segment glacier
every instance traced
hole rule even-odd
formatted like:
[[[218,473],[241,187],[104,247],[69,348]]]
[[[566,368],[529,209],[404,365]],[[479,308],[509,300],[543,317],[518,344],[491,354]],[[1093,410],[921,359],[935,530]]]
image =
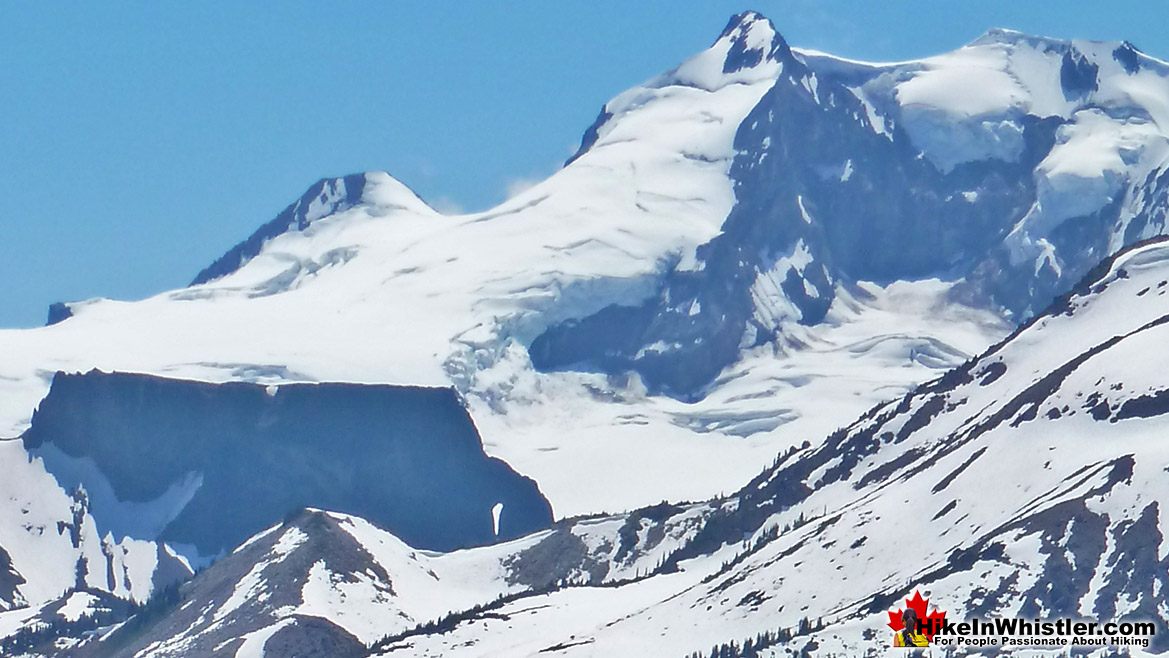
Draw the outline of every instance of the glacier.
[[[310,510],[254,538],[212,566],[185,591],[208,608],[179,610],[185,634],[156,639],[152,656],[205,646],[249,652],[310,636],[354,650],[376,641],[371,614],[398,615],[379,651],[417,655],[530,655],[548,649],[581,655],[652,649],[664,632],[678,655],[823,616],[830,630],[814,640],[823,650],[849,654],[879,646],[861,635],[868,615],[911,581],[935,589],[949,608],[1014,611],[1057,566],[1052,560],[1069,505],[1111,544],[1072,560],[1121,560],[1115,548],[1162,527],[1147,497],[1157,497],[1159,390],[1154,371],[1120,368],[1159,355],[1148,330],[1101,349],[1127,357],[1075,371],[1059,405],[1003,409],[1038,378],[1160,313],[1160,242],[1169,206],[1169,66],[1124,43],[1056,40],[996,29],[951,53],[909,62],[866,63],[790,46],[766,17],[750,12],[734,17],[710,48],[605,104],[573,157],[555,174],[487,212],[446,216],[384,171],[323,180],[182,288],[135,302],[95,299],[54,307],[50,327],[0,332],[0,437],[25,436],[57,373],[103,372],[223,385],[371,385],[452,389],[471,418],[487,454],[536,482],[552,508],[553,527],[511,542],[407,560],[389,535],[375,529],[337,549],[373,571],[322,564],[310,548],[368,522],[336,511]],[[16,577],[0,577],[0,602],[16,629],[77,585],[126,598],[132,587],[94,574],[134,572],[136,602],[149,594],[153,564],[182,564],[175,546],[98,527],[83,488],[66,491],[64,466],[5,440],[5,471],[27,491],[0,501],[0,544]],[[472,594],[391,596],[395,570],[434,559],[495,573]],[[893,523],[909,500],[951,496],[946,478],[965,487],[935,520],[966,517],[938,543],[906,551]],[[1076,600],[1090,607],[1121,605],[1123,584],[1092,575]],[[1007,447],[1016,428],[1062,426],[1037,432],[1036,447],[1014,463]],[[1134,583],[1158,588],[1156,559],[1130,568]],[[985,483],[1003,480],[1027,506],[985,495]],[[975,564],[998,583],[997,598],[972,586]],[[820,587],[845,569],[858,595]],[[1160,598],[1126,592],[1133,609],[1160,610]],[[996,427],[955,448],[964,424]],[[1130,451],[1140,479],[1138,487],[1120,477]],[[460,609],[444,632],[418,630]],[[1031,565],[1020,582],[1004,584],[1017,564]],[[279,588],[293,608],[264,604]],[[1071,610],[1069,601],[1048,599],[1043,610]],[[989,423],[996,409],[1018,426]],[[1090,410],[1064,416],[1095,394]],[[78,583],[77,561],[93,566]]]

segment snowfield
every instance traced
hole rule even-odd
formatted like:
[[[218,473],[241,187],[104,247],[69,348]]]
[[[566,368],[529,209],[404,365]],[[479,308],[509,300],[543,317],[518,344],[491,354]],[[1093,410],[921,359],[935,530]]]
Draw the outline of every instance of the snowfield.
[[[897,308],[927,309],[939,299],[938,283],[898,283],[890,291],[871,284],[872,301],[839,300],[828,324],[804,331],[808,357],[779,360],[765,350],[735,366],[697,407],[645,393],[639,382],[577,372],[536,373],[525,346],[549,325],[590,314],[609,304],[635,304],[655,294],[666,266],[692,267],[696,248],[716,235],[735,201],[729,170],[737,126],[773,83],[782,64],[765,58],[759,65],[715,79],[735,32],[673,71],[613,99],[596,142],[562,171],[489,212],[444,217],[386,173],[367,174],[358,205],[334,214],[319,216],[337,197],[323,192],[320,204],[306,209],[307,228],[273,237],[232,275],[137,302],[94,300],[70,305],[74,317],[41,330],[0,331],[5,357],[0,364],[0,436],[23,433],[54,372],[125,371],[215,382],[343,381],[456,387],[466,398],[490,452],[539,482],[559,516],[630,509],[664,500],[696,500],[732,490],[790,443],[826,433],[868,407],[968,358],[1009,329],[990,312],[946,311],[975,317],[974,325],[900,313]],[[746,30],[749,43],[774,35],[758,21]],[[783,292],[773,286],[760,290],[761,304],[783,302]],[[735,403],[744,394],[757,398],[743,406]]]
[[[131,621],[67,638],[83,656],[283,656],[299,645],[333,656],[689,655],[770,632],[797,636],[758,655],[863,655],[888,645],[887,613],[918,589],[949,615],[1169,619],[1169,547],[1163,538],[1169,405],[1163,377],[1169,309],[1169,246],[1163,241],[1169,204],[1169,66],[1122,43],[1053,40],[997,29],[955,52],[911,62],[865,63],[789,47],[768,20],[750,11],[735,18],[710,48],[607,103],[574,157],[556,174],[484,213],[445,216],[383,171],[324,180],[186,287],[139,301],[89,300],[67,304],[70,317],[44,328],[0,333],[0,641],[54,623],[93,620],[106,595],[140,603],[157,593],[174,598],[142,627]],[[362,518],[313,508],[293,513],[220,559],[144,540],[178,517],[204,479],[188,472],[155,501],[120,501],[90,460],[45,449],[32,458],[20,440],[57,372],[95,369],[212,382],[255,381],[274,394],[291,382],[345,382],[454,388],[490,454],[536,482],[558,519],[552,527],[517,540],[442,554],[417,550]],[[101,508],[121,520],[99,529],[90,511]],[[206,568],[178,590],[166,585]]]

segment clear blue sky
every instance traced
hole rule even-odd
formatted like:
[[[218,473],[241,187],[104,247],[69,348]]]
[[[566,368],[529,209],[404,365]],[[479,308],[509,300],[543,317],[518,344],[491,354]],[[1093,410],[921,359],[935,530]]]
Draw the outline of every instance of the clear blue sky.
[[[1052,36],[1131,41],[1154,57],[1169,58],[1169,9],[1162,0],[1100,2],[1040,0],[787,1],[657,0],[458,1],[220,2],[49,2],[14,0],[0,6],[0,326],[39,326],[50,302],[99,296],[134,299],[184,285],[204,266],[280,211],[319,178],[375,169],[388,170],[440,209],[480,210],[504,199],[511,184],[550,175],[571,152],[604,101],[708,46],[733,13],[753,7],[771,18],[790,43],[863,59],[905,59],[949,51],[997,25]]]

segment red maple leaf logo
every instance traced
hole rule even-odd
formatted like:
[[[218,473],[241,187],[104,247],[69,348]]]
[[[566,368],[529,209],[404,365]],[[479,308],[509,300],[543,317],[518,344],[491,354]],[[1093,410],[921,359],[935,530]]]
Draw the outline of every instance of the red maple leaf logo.
[[[922,597],[919,591],[915,590],[914,598],[905,600],[907,607],[913,609],[922,623],[922,631],[932,643],[934,634],[933,630],[940,629],[946,613],[935,608],[934,612],[927,613],[929,600]],[[889,621],[888,625],[895,633],[900,631],[905,627],[902,620],[903,608],[895,611],[888,611]]]

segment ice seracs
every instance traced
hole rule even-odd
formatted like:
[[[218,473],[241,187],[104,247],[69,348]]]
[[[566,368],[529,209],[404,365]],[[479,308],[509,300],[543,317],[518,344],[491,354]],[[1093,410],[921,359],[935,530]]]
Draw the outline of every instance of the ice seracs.
[[[779,606],[772,593],[783,588],[804,606],[839,569],[812,557],[822,547],[883,566],[849,578],[859,591],[884,591],[911,573],[888,519],[910,496],[924,496],[981,448],[1003,460],[1008,426],[948,453],[946,422],[984,422],[958,402],[1029,386],[1019,367],[1043,369],[1081,347],[1077,339],[1115,330],[1104,321],[1082,322],[1062,338],[1067,350],[1034,350],[994,383],[995,365],[935,401],[927,389],[850,426],[857,415],[971,359],[1068,291],[1103,258],[1138,240],[1163,234],[1169,197],[1169,67],[1126,44],[1044,39],[998,30],[952,53],[910,62],[862,63],[789,47],[765,18],[750,12],[736,17],[708,50],[608,102],[565,168],[487,212],[440,215],[387,173],[324,180],[184,288],[137,302],[94,300],[68,306],[71,317],[44,329],[0,333],[0,436],[20,436],[56,372],[119,371],[214,382],[246,381],[279,388],[293,382],[351,382],[456,388],[490,452],[538,482],[558,517],[633,509],[665,500],[701,500],[735,490],[781,453],[817,466],[806,473],[788,463],[752,485],[779,504],[777,512],[743,494],[740,514],[723,517],[723,502],[626,517],[608,517],[594,525],[646,542],[683,515],[695,533],[712,514],[730,524],[689,555],[706,565],[604,591],[545,591],[550,612],[537,614],[522,641],[491,635],[499,655],[529,653],[572,640],[538,634],[569,617],[568,633],[613,648],[629,637],[676,636],[679,655],[759,631],[753,607]],[[25,582],[14,589],[25,603],[49,601],[69,588],[70,573],[43,569],[37,551],[70,559],[99,545],[5,528],[0,543]],[[980,531],[1045,547],[1054,513],[1026,528],[1003,528],[1005,508],[978,508],[969,483],[947,514],[970,516],[945,547],[925,546],[906,561],[947,562],[951,546],[977,547]],[[1144,380],[1131,398],[1075,384],[1108,421],[1089,430],[1138,422],[1114,409],[1145,409],[1156,382]],[[31,462],[20,477],[41,483],[44,528],[71,521],[70,497]],[[356,576],[329,590],[338,570],[309,569],[325,607],[351,586],[374,598],[379,587]],[[1125,296],[1092,297],[1122,314],[1140,315],[1161,292],[1158,279]],[[740,607],[703,580],[740,552],[743,533],[765,544],[722,574]],[[1144,510],[1109,513],[1107,536],[1118,546],[1131,528],[1151,527]],[[837,629],[856,623],[866,602],[816,599]],[[461,625],[454,634],[408,641],[440,655],[454,642],[487,641]],[[262,639],[269,626],[239,627],[250,647],[279,644],[299,618]],[[586,533],[573,554],[600,555],[621,542]],[[1010,343],[1024,344],[1064,320],[1050,313]],[[1069,460],[1043,476],[1049,488],[1082,464]],[[959,596],[966,573],[957,568],[936,577]],[[803,613],[790,604],[766,623],[793,626]],[[1093,600],[1117,601],[1102,576],[1090,585]],[[19,525],[20,505],[0,500],[0,515]],[[923,470],[902,480],[887,477],[912,461]],[[708,604],[720,611],[705,621],[686,616]],[[631,614],[603,633],[612,610]],[[1133,346],[1157,334],[1144,330],[1123,342]],[[829,525],[793,527],[801,514]],[[1084,413],[1041,422],[1085,423]],[[970,461],[970,475],[988,468],[982,457]],[[895,438],[864,434],[881,425]]]

